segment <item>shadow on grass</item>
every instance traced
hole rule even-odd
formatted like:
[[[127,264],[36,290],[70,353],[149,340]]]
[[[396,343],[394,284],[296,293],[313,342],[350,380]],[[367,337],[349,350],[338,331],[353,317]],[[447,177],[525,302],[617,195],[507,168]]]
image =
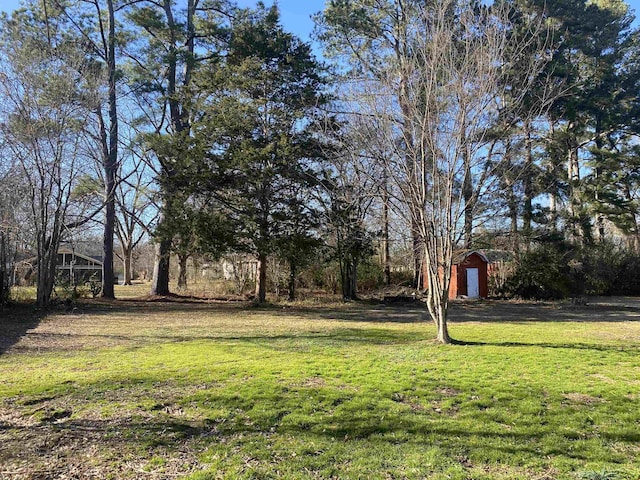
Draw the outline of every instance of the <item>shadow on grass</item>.
[[[535,425],[521,426],[529,431],[500,431],[501,426],[491,421],[477,421],[471,426],[453,417],[427,412],[416,414],[372,410],[335,415],[330,412],[319,413],[314,420],[288,423],[287,416],[292,412],[274,407],[273,418],[254,421],[244,413],[248,406],[241,402],[222,402],[235,413],[228,418],[204,419],[192,421],[164,415],[151,418],[118,418],[99,420],[51,418],[29,427],[5,427],[6,454],[9,458],[19,451],[22,458],[32,455],[41,457],[78,454],[77,450],[96,446],[102,451],[129,453],[136,450],[143,455],[153,454],[154,448],[164,448],[170,451],[182,451],[184,445],[228,444],[230,451],[239,448],[242,454],[251,456],[251,438],[255,436],[265,437],[284,436],[290,441],[296,439],[304,443],[310,437],[345,444],[364,441],[373,448],[404,444],[431,446],[437,445],[453,456],[472,449],[477,456],[486,456],[490,462],[499,460],[508,464],[512,455],[519,462],[524,457],[532,461],[542,456],[569,459],[579,462],[598,460],[617,463],[621,461],[614,445],[603,449],[599,443],[597,452],[593,451],[594,446],[581,443],[592,438],[601,438],[607,443],[635,445],[640,441],[640,433],[629,431],[616,433],[598,432],[589,433],[575,429],[565,428],[561,433],[552,425],[559,425],[559,418],[547,426]],[[44,437],[51,447],[42,448]],[[214,397],[209,400],[219,406],[219,400]]]
[[[346,304],[343,306],[297,306],[275,304],[262,306],[256,306],[248,302],[191,301],[188,297],[180,301],[157,299],[146,301],[139,299],[126,299],[107,302],[85,302],[82,307],[89,315],[107,315],[115,313],[133,313],[174,312],[178,313],[199,312],[241,312],[247,315],[272,314],[276,317],[300,317],[314,319],[379,323],[431,323],[424,303],[418,302],[390,304],[361,301]],[[623,322],[640,320],[640,302],[627,304],[617,303],[599,303],[585,306],[554,303],[523,303],[504,301],[489,300],[485,301],[454,302],[450,305],[449,318],[452,323],[471,322],[508,323],[555,322]]]
[[[454,345],[469,346],[511,347],[516,347],[525,348],[532,347],[556,349],[564,349],[589,350],[603,352],[614,352],[627,353],[636,355],[640,353],[640,346],[596,344],[580,343],[560,343],[538,342],[494,342],[472,341],[466,341],[457,339],[453,339],[451,343]]]
[[[618,425],[609,411],[635,411],[635,399],[622,396],[610,396],[605,403],[585,406],[583,411],[600,419],[601,424],[583,425],[573,405],[563,405],[558,398],[540,399],[540,409],[519,409],[520,401],[532,396],[529,388],[515,386],[509,399],[491,399],[491,393],[479,400],[471,398],[472,391],[461,389],[456,391],[418,397],[395,395],[392,391],[346,389],[328,384],[312,386],[295,381],[285,384],[247,377],[238,385],[208,384],[201,390],[164,383],[162,378],[144,377],[144,381],[100,382],[81,387],[69,385],[69,392],[59,392],[57,404],[52,396],[25,401],[28,416],[35,409],[48,412],[38,424],[26,426],[0,424],[5,458],[71,458],[86,450],[113,459],[119,452],[151,457],[159,449],[178,456],[184,450],[201,451],[209,445],[224,451],[226,455],[255,459],[256,451],[276,437],[273,443],[297,453],[306,442],[319,440],[318,450],[336,443],[341,455],[354,458],[386,452],[403,444],[429,448],[437,445],[447,457],[472,453],[477,462],[512,465],[538,464],[541,458],[571,463],[571,468],[579,467],[585,462],[630,463],[640,436],[632,420],[626,425]],[[96,387],[111,392],[121,388],[131,402],[112,418],[100,419],[74,418],[72,410],[84,411],[84,402],[101,401],[102,392],[94,399]],[[438,409],[430,401],[459,396],[455,407]],[[505,425],[496,421],[495,411],[513,416]],[[158,405],[138,406],[136,400],[157,401]],[[81,404],[76,406],[69,398],[71,393]],[[255,388],[236,389],[251,382]],[[260,459],[265,462],[282,460]]]
[[[398,445],[404,443],[428,446],[437,445],[446,449],[450,455],[471,450],[481,456],[488,456],[490,462],[497,461],[509,463],[511,454],[521,461],[523,453],[532,460],[546,456],[588,461],[598,460],[616,463],[621,462],[620,443],[634,448],[640,440],[640,435],[632,425],[615,431],[603,431],[600,427],[584,428],[577,424],[570,425],[564,411],[547,411],[542,424],[538,413],[526,415],[513,424],[501,424],[477,410],[473,412],[476,407],[466,406],[464,412],[436,412],[427,406],[417,411],[409,404],[406,411],[394,411],[381,403],[371,407],[359,405],[340,412],[332,407],[314,410],[314,415],[297,416],[291,423],[287,418],[289,412],[285,408],[272,416],[273,423],[257,421],[248,427],[246,422],[229,422],[224,420],[218,431],[226,436],[253,434],[264,432],[275,432],[290,437],[310,435],[337,442],[365,441],[372,444]],[[635,402],[630,399],[619,398],[628,409],[634,408]],[[493,406],[497,409],[515,407],[514,402],[503,406]],[[238,406],[229,401],[227,408],[231,411]]]
[[[33,305],[23,304],[15,304],[8,307],[1,307],[0,314],[0,355],[4,354],[8,349],[19,341],[28,331],[36,328],[48,312],[44,310],[38,310]]]
[[[400,324],[417,323],[431,323],[426,308],[422,304],[400,305],[392,305],[359,303],[354,305],[350,305],[346,308],[342,309],[321,307],[317,308],[304,308],[292,310],[292,314],[312,319],[335,320],[350,322],[377,323],[396,323]]]
[[[270,348],[274,350],[296,350],[315,346],[319,347],[353,345],[397,345],[428,341],[432,341],[432,337],[427,331],[423,336],[412,333],[396,332],[383,329],[341,329],[285,334],[273,334],[267,333],[260,335],[251,334],[243,335],[205,335],[201,334],[187,335],[176,334],[172,335],[123,335],[107,333],[101,334],[61,333],[28,333],[33,344],[21,346],[21,351],[35,350],[39,352],[50,351],[74,351],[91,345],[100,347],[115,346],[139,348],[155,344],[174,344],[194,342],[226,343],[235,342],[259,345],[264,348]]]
[[[477,301],[475,302],[454,302],[451,306],[449,313],[449,319],[454,323],[468,322],[511,323],[570,322],[624,322],[640,320],[640,306],[612,304],[574,305],[555,303],[522,303],[503,301]]]
[[[277,333],[251,334],[199,334],[187,335],[178,333],[171,335],[152,334],[148,335],[126,335],[107,333],[89,334],[79,333],[27,332],[37,326],[37,322],[18,324],[24,329],[18,333],[0,336],[0,340],[7,349],[28,334],[31,342],[20,347],[20,352],[36,351],[41,353],[47,351],[75,351],[89,347],[121,347],[136,349],[158,344],[202,343],[207,342],[213,347],[228,344],[250,344],[274,351],[306,351],[313,348],[341,348],[348,347],[406,345],[415,344],[447,348],[435,341],[432,332],[425,329],[424,333],[397,331],[381,328],[325,328],[321,330],[308,332],[295,332],[288,334]],[[519,342],[509,341],[500,342],[478,341],[466,341],[462,339],[452,339],[452,345],[474,347],[532,348],[618,353],[636,356],[640,353],[640,345],[584,343]]]
[[[15,463],[22,466],[20,478],[170,478],[188,474],[197,464],[197,456],[192,450],[198,438],[214,437],[215,433],[205,426],[174,418],[150,419],[119,418],[106,420],[68,419],[52,419],[31,426],[0,425],[0,431],[3,435],[3,448],[0,454],[0,464],[4,465]],[[173,457],[175,475],[171,470],[161,476],[140,469],[157,455],[168,460]]]
[[[144,313],[163,312],[176,313],[205,312],[226,313],[232,314],[240,312],[248,316],[270,314],[276,317],[300,317],[313,319],[381,323],[418,323],[430,321],[425,307],[418,302],[407,305],[403,304],[399,305],[373,304],[362,302],[347,303],[344,307],[328,306],[297,306],[273,304],[262,306],[256,306],[248,302],[208,302],[196,301],[192,302],[187,299],[183,301],[162,301],[158,300],[148,301],[132,299],[111,301],[94,301],[86,302],[80,307],[83,313],[99,316],[120,313]]]
[[[319,346],[336,346],[354,344],[391,345],[433,341],[433,328],[422,305],[396,305],[353,303],[342,308],[334,306],[303,307],[278,305],[249,309],[246,304],[230,303],[193,303],[96,300],[81,302],[73,315],[59,317],[72,323],[76,321],[82,326],[74,331],[40,331],[36,328],[44,316],[44,312],[37,312],[31,307],[20,306],[4,311],[0,323],[0,355],[27,335],[30,341],[19,344],[25,350],[71,350],[79,348],[113,346],[138,347],[160,342],[169,343],[202,341],[217,342],[251,342],[279,350],[298,350],[302,341]],[[506,302],[489,301],[485,302],[459,302],[452,305],[450,316],[452,324],[469,321],[496,324],[543,322],[630,321],[640,314],[640,309],[616,305],[600,305],[589,308],[562,306],[555,304],[522,304]],[[461,340],[453,343],[470,346],[531,347],[638,353],[638,345],[617,345],[558,342],[499,342],[467,341]],[[238,325],[242,327],[242,318],[257,319],[258,328],[241,328],[237,330],[231,324],[216,328],[218,318],[238,318]],[[110,316],[120,316],[118,331],[100,331],[102,322],[107,328]],[[393,324],[424,324],[427,328],[399,329],[386,327]],[[89,332],[83,328],[93,324],[98,325]],[[273,319],[280,320],[274,329],[270,323]],[[291,330],[286,326],[291,320]],[[165,329],[164,318],[168,321]]]

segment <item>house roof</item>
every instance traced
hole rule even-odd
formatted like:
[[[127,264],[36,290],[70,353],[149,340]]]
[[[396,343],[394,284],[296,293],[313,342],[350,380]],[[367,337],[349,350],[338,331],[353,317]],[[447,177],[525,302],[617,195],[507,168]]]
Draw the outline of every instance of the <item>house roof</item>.
[[[101,265],[103,264],[102,257],[98,257],[86,255],[81,253],[72,251],[71,249],[65,248],[61,248],[59,249],[58,250],[58,254],[71,254],[77,257],[85,259],[89,261],[95,262]]]
[[[93,262],[100,266],[104,266],[103,265],[102,259],[85,255],[77,252],[75,252],[70,249],[62,247],[58,249],[58,254],[70,254],[76,257],[82,258],[88,261]],[[26,264],[35,265],[37,262],[37,257],[30,257],[17,262],[19,264]]]

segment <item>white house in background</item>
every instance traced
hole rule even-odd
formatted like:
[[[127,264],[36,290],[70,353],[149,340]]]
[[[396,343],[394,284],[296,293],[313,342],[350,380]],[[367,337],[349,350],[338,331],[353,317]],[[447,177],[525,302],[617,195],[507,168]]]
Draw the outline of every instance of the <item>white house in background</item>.
[[[244,279],[253,281],[257,278],[258,262],[253,256],[236,254],[224,257],[221,262],[223,278],[226,280],[231,280]]]

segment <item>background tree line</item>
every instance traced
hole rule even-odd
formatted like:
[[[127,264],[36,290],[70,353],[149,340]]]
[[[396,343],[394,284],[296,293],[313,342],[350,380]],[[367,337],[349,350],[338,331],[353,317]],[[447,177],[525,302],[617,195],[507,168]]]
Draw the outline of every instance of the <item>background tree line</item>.
[[[102,229],[104,267],[102,296],[113,297],[114,238],[118,243],[129,281],[134,246],[151,237],[156,249],[151,294],[168,295],[171,254],[178,258],[179,281],[183,285],[189,256],[216,258],[233,251],[257,258],[256,301],[266,302],[268,262],[277,258],[289,267],[288,296],[295,297],[296,277],[319,256],[337,262],[343,298],[356,298],[358,270],[379,248],[385,283],[391,283],[391,230],[400,229],[409,240],[413,262],[413,286],[427,292],[426,305],[444,343],[450,341],[446,327],[451,264],[458,250],[493,249],[512,251],[518,266],[501,286],[503,294],[553,296],[607,289],[595,279],[574,282],[603,250],[615,243],[634,259],[639,249],[638,100],[639,75],[638,32],[627,4],[619,0],[571,1],[507,0],[490,5],[470,0],[428,2],[408,0],[331,0],[316,16],[316,38],[324,49],[323,63],[313,56],[310,46],[283,29],[277,7],[239,8],[230,2],[213,0],[48,0],[26,2],[23,8],[1,19],[0,69],[2,78],[0,183],[0,298],[7,299],[11,265],[19,250],[30,249],[38,255],[38,303],[46,307],[52,293],[56,253],[62,241],[83,225]],[[532,265],[540,251],[570,278],[561,287],[546,286]]]

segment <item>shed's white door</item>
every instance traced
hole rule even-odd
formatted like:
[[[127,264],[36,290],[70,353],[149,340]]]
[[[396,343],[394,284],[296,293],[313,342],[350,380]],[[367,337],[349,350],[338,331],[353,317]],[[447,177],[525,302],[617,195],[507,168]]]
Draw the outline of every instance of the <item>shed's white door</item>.
[[[479,268],[469,268],[466,270],[467,284],[467,296],[470,298],[477,298],[480,296],[479,291]]]

